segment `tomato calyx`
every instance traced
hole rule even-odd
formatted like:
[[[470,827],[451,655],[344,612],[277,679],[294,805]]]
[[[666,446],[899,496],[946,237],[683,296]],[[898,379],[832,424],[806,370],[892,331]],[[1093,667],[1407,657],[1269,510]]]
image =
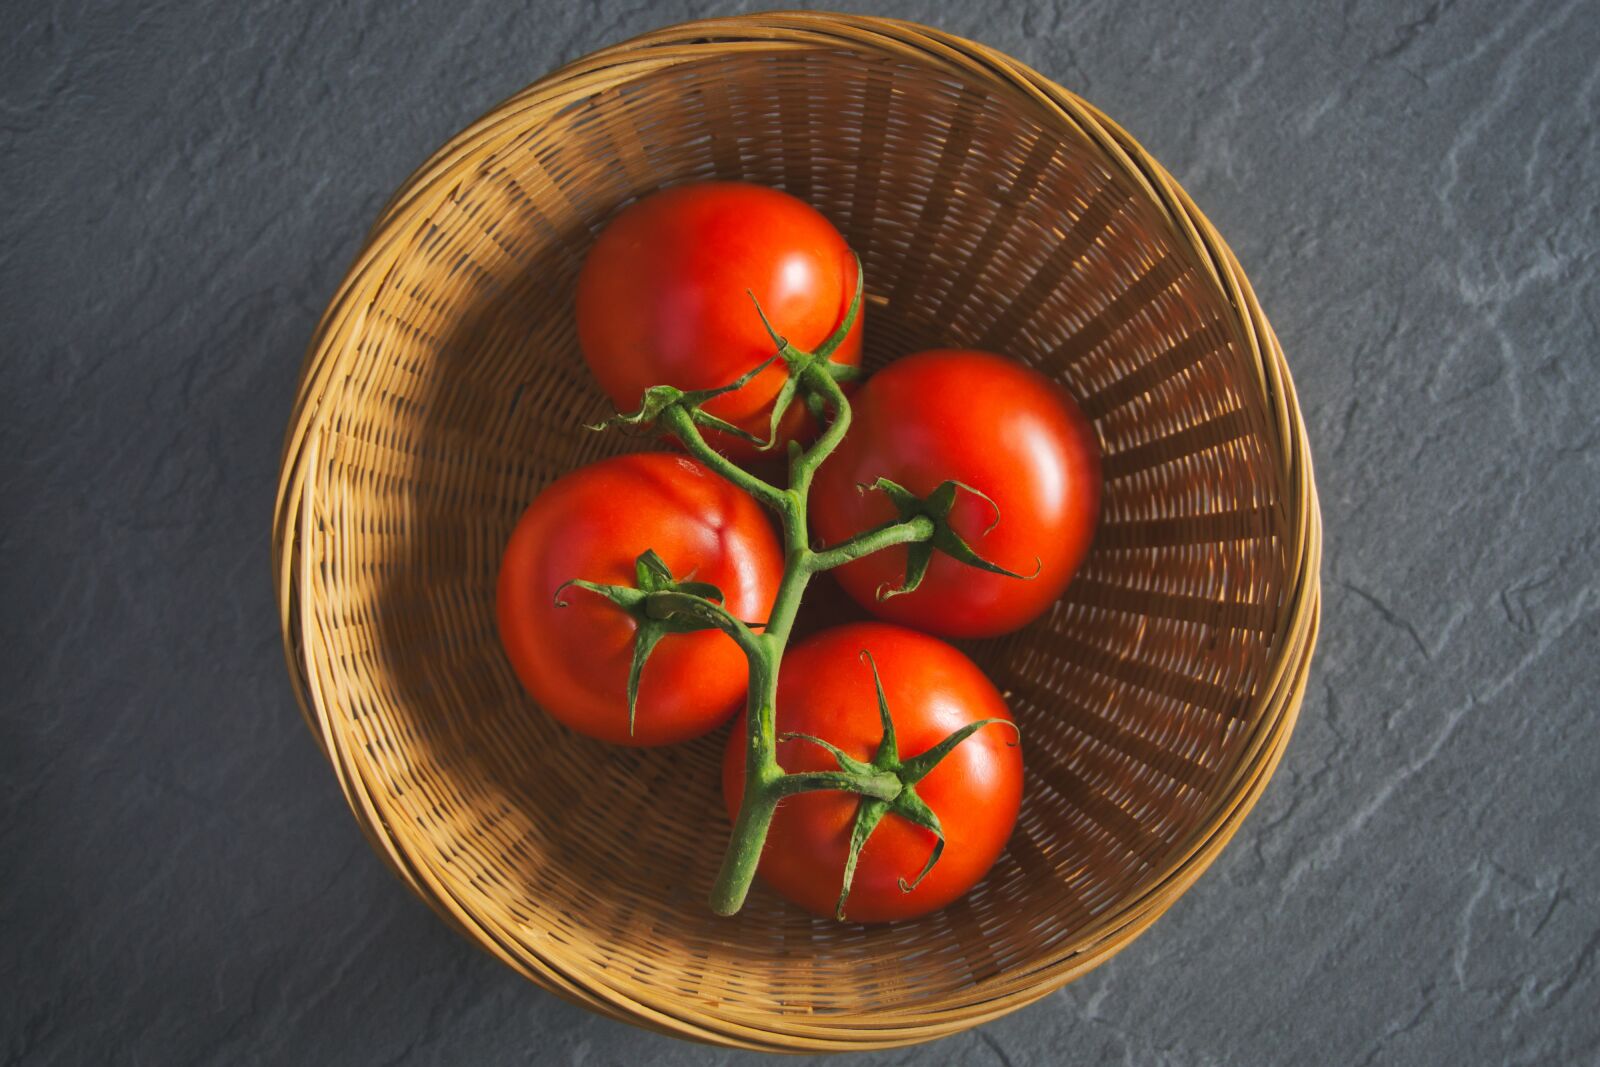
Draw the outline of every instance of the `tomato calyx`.
[[[758,443],[759,451],[769,450],[777,444],[781,422],[797,397],[820,423],[826,416],[828,397],[808,383],[808,369],[819,366],[837,383],[853,380],[860,376],[860,367],[834,362],[831,357],[849,334],[859,316],[863,296],[864,274],[859,258],[852,251],[855,267],[856,286],[846,312],[833,332],[811,352],[798,348],[777,332],[753,292],[746,290],[766,331],[776,347],[775,358],[783,359],[788,370],[788,376],[773,401],[767,441]]]
[[[801,740],[826,749],[844,774],[858,780],[887,779],[898,782],[899,788],[886,795],[861,791],[834,917],[843,921],[858,859],[868,840],[886,815],[893,814],[934,834],[935,842],[926,863],[913,880],[897,879],[902,893],[914,890],[933,869],[945,848],[945,835],[938,816],[916,792],[915,786],[963,741],[984,727],[997,724],[1008,726],[1020,737],[1020,729],[1008,719],[986,718],[966,725],[917,757],[907,760],[900,759],[894,724],[876,663],[868,650],[863,649],[861,655],[872,671],[882,732],[878,748],[870,763],[855,759],[837,746],[817,736],[801,733],[784,733],[779,740]]]
[[[738,622],[721,606],[724,600],[722,592],[712,583],[694,581],[692,572],[681,579],[675,578],[664,560],[652,549],[648,549],[635,560],[635,586],[596,583],[580,579],[570,579],[556,589],[555,607],[569,606],[561,595],[571,586],[602,596],[631,616],[636,625],[627,688],[629,734],[634,732],[638,691],[643,668],[661,639],[671,634],[726,628],[735,623],[748,633],[748,624]]]
[[[1036,556],[1036,570],[1031,576],[1017,573],[983,558],[954,530],[948,521],[960,491],[975,496],[989,505],[994,514],[993,520],[978,536],[986,536],[1000,521],[1000,509],[988,495],[964,483],[947,479],[925,497],[919,497],[904,487],[884,477],[880,477],[870,485],[857,485],[859,492],[878,491],[885,493],[900,515],[891,526],[921,518],[927,519],[932,525],[931,535],[925,539],[911,542],[908,547],[906,576],[899,586],[890,587],[887,582],[876,591],[877,600],[882,601],[912,592],[921,584],[936,550],[977,569],[1020,580],[1032,580],[1042,571],[1042,561]]]

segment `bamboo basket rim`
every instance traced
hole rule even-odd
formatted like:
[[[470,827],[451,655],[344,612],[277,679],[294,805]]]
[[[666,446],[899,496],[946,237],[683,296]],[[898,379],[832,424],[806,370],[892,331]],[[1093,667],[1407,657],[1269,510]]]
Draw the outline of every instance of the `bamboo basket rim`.
[[[1235,255],[1185,191],[1127,132],[1097,108],[1013,58],[959,36],[904,20],[828,13],[775,12],[695,21],[656,30],[580,57],[510,96],[440,147],[389,198],[320,320],[308,347],[282,451],[270,549],[286,660],[297,702],[367,840],[400,878],[456,930],[547,990],[605,1015],[693,1039],[760,1050],[801,1052],[893,1047],[946,1036],[1036,1001],[1114,955],[1152,924],[1210,865],[1260,796],[1283,754],[1300,708],[1320,618],[1321,523],[1309,446],[1284,354]],[[846,1038],[838,1027],[790,1016],[775,1017],[752,1012],[706,1011],[686,1002],[672,1002],[597,972],[569,969],[520,938],[514,943],[477,917],[384,827],[389,820],[381,787],[368,779],[366,765],[346,749],[323,711],[329,700],[307,658],[328,653],[302,642],[310,569],[299,550],[312,517],[310,472],[317,469],[319,432],[328,418],[341,362],[337,337],[360,324],[407,242],[476,167],[478,161],[515,140],[528,113],[558,109],[640,73],[735,52],[766,53],[816,48],[887,53],[1016,93],[1087,140],[1154,205],[1171,236],[1222,295],[1272,421],[1275,464],[1284,486],[1292,594],[1278,605],[1278,650],[1250,717],[1260,723],[1230,778],[1181,842],[1124,897],[1020,974],[1006,975],[976,987],[966,1001],[946,1000],[933,1012],[915,1007],[877,1012],[881,1024]]]

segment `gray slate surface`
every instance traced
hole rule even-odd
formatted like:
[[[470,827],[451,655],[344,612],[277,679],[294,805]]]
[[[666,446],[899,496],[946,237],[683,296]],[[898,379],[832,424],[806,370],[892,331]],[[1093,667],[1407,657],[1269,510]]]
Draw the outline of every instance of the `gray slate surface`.
[[[1237,249],[1289,351],[1314,441],[1328,533],[1324,636],[1302,722],[1278,777],[1230,850],[1165,919],[1111,964],[1032,1008],[936,1047],[860,1059],[871,1063],[1592,1063],[1600,1059],[1600,914],[1597,537],[1600,533],[1600,290],[1596,284],[1600,12],[1593,3],[1358,1],[1292,14],[1288,5],[1043,0],[978,6],[950,1],[878,7],[989,41],[1076,88],[1130,128],[1187,186]],[[479,0],[248,3],[10,3],[0,44],[0,517],[0,702],[0,1058],[6,1063],[753,1063],[601,1021],[540,993],[448,932],[386,872],[361,839],[291,702],[270,592],[266,548],[277,453],[303,344],[382,199],[453,130],[555,64],[633,33],[728,5],[602,1],[578,10]]]

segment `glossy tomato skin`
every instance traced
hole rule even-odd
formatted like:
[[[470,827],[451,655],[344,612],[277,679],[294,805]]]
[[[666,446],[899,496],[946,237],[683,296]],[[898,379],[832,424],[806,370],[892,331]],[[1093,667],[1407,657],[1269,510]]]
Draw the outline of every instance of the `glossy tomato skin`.
[[[743,183],[715,182],[673,187],[648,196],[624,210],[603,230],[584,262],[577,286],[578,337],[591,372],[620,412],[636,410],[647,387],[666,383],[688,391],[727,385],[774,354],[774,347],[750,299],[753,293],[778,332],[798,347],[811,351],[833,332],[846,313],[855,288],[855,265],[847,243],[827,219],[803,201],[775,189]],[[765,439],[772,402],[786,375],[781,363],[770,367],[741,389],[709,402],[705,410]],[[855,366],[860,362],[862,319],[860,315],[832,359]],[[747,459],[757,454],[751,446],[726,434],[707,433],[708,441],[732,455]],[[808,414],[796,403],[782,429],[790,436],[810,432]]]
[[[769,520],[754,501],[693,460],[673,453],[623,455],[585,466],[548,486],[521,517],[505,550],[497,588],[497,623],[507,656],[526,690],[550,714],[576,731],[617,744],[644,746],[674,743],[698,736],[720,725],[740,705],[747,688],[747,664],[730,638],[713,631],[667,636],[660,641],[642,673],[634,733],[629,733],[626,689],[636,623],[624,611],[592,592],[569,587],[562,595],[568,607],[555,607],[556,590],[568,579],[580,578],[600,583],[635,585],[635,558],[653,547],[676,577],[711,582],[724,593],[728,608],[740,619],[764,619],[771,607],[782,571],[782,554]]]
[[[1027,581],[981,572],[937,552],[918,590],[879,602],[876,590],[900,585],[906,571],[906,549],[893,547],[832,572],[856,601],[878,617],[951,637],[991,636],[1020,627],[1040,614],[1061,594],[1088,551],[1099,518],[1101,488],[1099,449],[1093,428],[1065,391],[1031,369],[993,354],[969,350],[932,350],[900,359],[875,374],[853,397],[854,422],[842,446],[818,471],[811,507],[814,530],[829,545],[897,516],[884,494],[856,489],[883,476],[924,497],[945,480],[955,480],[986,493],[998,507],[1000,522],[985,535],[995,511],[979,498],[962,492],[950,519],[955,530],[982,557],[1020,574],[1039,574]]]
[[[872,652],[884,685],[902,759],[914,758],[968,723],[985,718],[1012,718],[1001,695],[976,665],[957,649],[929,635],[872,621],[826,630],[788,651],[781,668],[776,715],[777,733],[804,732],[830,741],[863,762],[875,756],[882,733],[870,667],[861,658],[862,649]],[[960,744],[915,789],[938,816],[948,839],[940,859],[922,883],[908,893],[900,890],[899,879],[914,880],[936,843],[932,834],[893,815],[885,816],[861,853],[846,907],[846,918],[865,923],[918,917],[953,902],[978,882],[1000,855],[1014,827],[1022,794],[1022,750],[1012,729],[999,725],[984,727]],[[840,792],[817,792],[784,799],[775,813],[757,873],[768,886],[817,915],[834,916],[858,799]],[[729,739],[723,762],[723,792],[730,819],[738,815],[744,781],[745,728],[741,717]],[[778,762],[787,771],[837,769],[830,754],[803,741],[779,741]]]

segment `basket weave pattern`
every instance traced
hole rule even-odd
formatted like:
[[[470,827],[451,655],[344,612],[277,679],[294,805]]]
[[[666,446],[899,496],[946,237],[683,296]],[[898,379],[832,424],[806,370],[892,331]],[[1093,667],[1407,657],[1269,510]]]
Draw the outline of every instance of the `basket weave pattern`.
[[[287,438],[272,546],[287,650],[304,710],[364,831],[403,879],[457,929],[544,987],[605,1014],[683,1036],[767,1050],[857,1049],[914,1042],[957,1031],[1036,999],[1107,958],[1151,923],[1206,867],[1258,796],[1288,741],[1318,626],[1320,525],[1303,427],[1280,348],[1231,252],[1171,178],[1103,114],[1030,70],[973,43],[905,23],[843,16],[765,15],[677,26],[589,56],[533,85],[449,142],[392,198],[312,342]],[[988,878],[960,903],[919,921],[872,928],[815,920],[758,888],[738,917],[719,920],[703,904],[727,836],[717,787],[721,733],[684,747],[643,751],[612,748],[566,732],[528,702],[497,645],[492,599],[499,554],[522,508],[555,476],[636,443],[582,429],[608,412],[577,350],[572,309],[575,275],[594,234],[629,201],[664,185],[715,178],[774,184],[814,204],[836,223],[866,264],[868,368],[923,347],[968,345],[1003,352],[1066,384],[1093,420],[1105,453],[1104,519],[1089,561],[1052,613],[1013,636],[965,645],[1006,694],[1025,732],[1026,800],[1012,844]]]

